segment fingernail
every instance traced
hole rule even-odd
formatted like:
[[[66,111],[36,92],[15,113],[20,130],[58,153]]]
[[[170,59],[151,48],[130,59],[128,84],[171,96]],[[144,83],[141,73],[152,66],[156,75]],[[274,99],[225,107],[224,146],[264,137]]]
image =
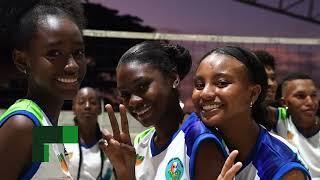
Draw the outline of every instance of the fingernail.
[[[100,139],[98,143],[100,144],[98,145],[103,145],[108,146],[108,144],[107,140],[103,139]]]

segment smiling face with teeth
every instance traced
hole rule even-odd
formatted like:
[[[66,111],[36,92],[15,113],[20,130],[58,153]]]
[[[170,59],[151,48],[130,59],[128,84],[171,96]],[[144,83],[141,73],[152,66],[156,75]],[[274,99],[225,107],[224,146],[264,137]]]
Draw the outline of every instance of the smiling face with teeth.
[[[124,104],[132,115],[145,127],[153,126],[159,123],[161,119],[167,116],[170,110],[172,102],[175,98],[172,98],[172,85],[164,75],[156,68],[151,65],[147,64],[142,64],[134,61],[134,62],[125,63],[118,66],[117,71],[117,84],[119,92]]]
[[[84,52],[84,44],[81,33],[77,25],[67,17],[63,18],[58,16],[48,15],[40,21],[33,39],[31,41],[31,48],[24,52],[25,54],[27,67],[29,86],[29,92],[33,92],[37,94],[62,100],[71,100],[77,92],[86,71],[86,66]]]
[[[245,117],[250,117],[250,103],[252,99],[252,86],[249,80],[247,70],[243,64],[232,56],[213,53],[202,60],[198,68],[194,80],[194,88],[192,97],[195,107],[205,124],[211,127],[216,127],[220,128],[227,127],[230,122],[238,121]]]

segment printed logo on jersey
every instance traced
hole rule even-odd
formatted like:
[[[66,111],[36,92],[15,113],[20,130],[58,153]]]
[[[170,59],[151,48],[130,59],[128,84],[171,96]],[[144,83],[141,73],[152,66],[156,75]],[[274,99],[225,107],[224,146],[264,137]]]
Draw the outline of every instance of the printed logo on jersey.
[[[166,168],[165,174],[166,180],[180,180],[184,172],[184,167],[181,160],[177,157],[176,158],[172,158],[167,165]]]
[[[287,133],[287,139],[289,140],[293,140],[294,134],[288,130]]]
[[[139,154],[136,154],[136,165],[135,163],[136,166],[141,164],[143,162],[144,158],[144,156],[140,156]]]

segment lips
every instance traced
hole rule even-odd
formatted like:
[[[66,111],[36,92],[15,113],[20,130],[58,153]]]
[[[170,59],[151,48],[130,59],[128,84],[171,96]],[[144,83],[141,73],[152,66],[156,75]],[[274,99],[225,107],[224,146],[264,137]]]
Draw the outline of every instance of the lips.
[[[201,108],[205,111],[210,111],[214,109],[220,108],[222,105],[220,104],[214,104],[210,105],[206,105]]]
[[[74,83],[75,83],[79,80],[75,77],[58,77],[57,80],[58,82],[71,84]]]
[[[81,114],[84,116],[95,116],[97,114],[93,113],[86,112]]]
[[[204,117],[209,118],[212,116],[216,115],[223,105],[221,104],[206,104],[208,105],[203,105],[201,108],[201,113]]]
[[[152,107],[151,105],[144,104],[143,106],[137,109],[133,110],[132,111],[133,114],[137,116],[138,119],[142,119],[146,118],[146,117],[149,113]]]
[[[203,117],[207,119],[210,118],[215,115],[222,109],[223,105],[223,104],[220,98],[216,96],[213,101],[208,101],[202,100],[202,102],[200,102],[200,112]]]
[[[306,109],[301,111],[303,112],[303,113],[309,116],[313,116],[316,115],[316,110],[314,109]]]

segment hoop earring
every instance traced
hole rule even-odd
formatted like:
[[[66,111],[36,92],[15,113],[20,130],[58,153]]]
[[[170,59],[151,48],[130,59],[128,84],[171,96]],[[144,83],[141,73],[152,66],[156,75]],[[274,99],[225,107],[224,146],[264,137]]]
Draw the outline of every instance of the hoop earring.
[[[253,106],[253,102],[251,100],[250,104],[250,108],[254,107]]]
[[[180,79],[176,79],[173,84],[172,86],[174,89],[178,87],[180,81],[178,80]]]

